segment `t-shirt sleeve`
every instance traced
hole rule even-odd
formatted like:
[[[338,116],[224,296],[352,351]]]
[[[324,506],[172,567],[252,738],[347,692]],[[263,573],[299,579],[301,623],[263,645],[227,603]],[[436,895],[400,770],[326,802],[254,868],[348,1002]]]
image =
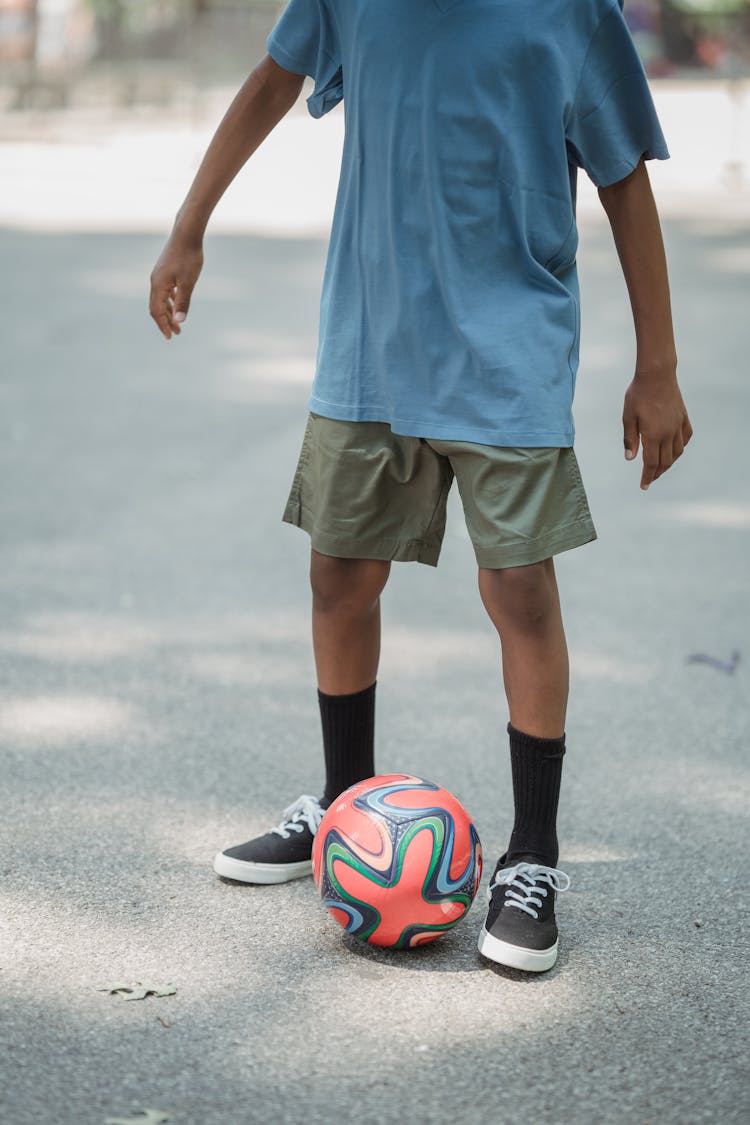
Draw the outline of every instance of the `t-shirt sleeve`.
[[[591,39],[580,76],[566,133],[566,142],[571,162],[583,168],[597,187],[604,187],[623,179],[635,168],[641,159],[667,159],[670,155],[658,119],[644,69],[621,10],[622,0],[613,0]]]
[[[308,112],[315,118],[322,117],[343,99],[343,80],[339,45],[335,27],[324,0],[290,0],[266,40],[266,49],[277,64],[292,73],[308,75],[314,79],[314,91],[307,99]]]

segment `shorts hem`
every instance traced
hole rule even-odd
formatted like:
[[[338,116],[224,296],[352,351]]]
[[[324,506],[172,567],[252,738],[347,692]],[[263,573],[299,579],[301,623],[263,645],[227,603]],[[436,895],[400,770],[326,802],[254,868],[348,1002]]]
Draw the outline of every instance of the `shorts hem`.
[[[584,518],[535,539],[521,541],[504,546],[490,547],[473,545],[478,566],[489,569],[499,569],[533,564],[596,540],[597,534],[591,518]]]
[[[287,505],[281,520],[305,531],[310,536],[312,548],[322,554],[342,558],[372,559],[384,561],[408,562],[413,561],[436,567],[440,556],[442,544],[421,539],[400,540],[384,537],[369,539],[360,537],[355,541],[345,537],[323,532],[315,528],[313,516],[305,511],[296,501]]]

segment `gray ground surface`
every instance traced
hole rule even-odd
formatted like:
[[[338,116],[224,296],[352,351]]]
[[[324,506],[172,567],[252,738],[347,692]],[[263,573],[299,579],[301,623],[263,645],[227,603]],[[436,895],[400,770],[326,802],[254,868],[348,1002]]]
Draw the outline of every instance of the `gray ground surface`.
[[[3,780],[0,1058],[7,1125],[95,1125],[146,1106],[168,1111],[176,1125],[356,1122],[723,1123],[748,1121],[747,1047],[748,539],[750,528],[746,310],[750,225],[716,214],[666,221],[683,384],[697,435],[681,465],[644,495],[622,455],[619,416],[634,353],[629,307],[607,227],[591,216],[582,225],[583,356],[577,401],[578,451],[600,539],[558,562],[574,671],[560,822],[562,861],[574,884],[559,900],[562,954],[554,971],[538,978],[487,966],[474,951],[482,904],[443,941],[408,956],[352,945],[322,910],[309,880],[271,889],[223,884],[210,871],[214,851],[277,823],[282,805],[321,782],[314,674],[308,627],[307,538],[279,521],[302,436],[326,243],[212,235],[188,327],[180,340],[164,343],[146,317],[146,279],[162,242],[157,236],[0,233],[3,336],[0,711]],[[454,495],[441,566],[397,565],[384,598],[384,649],[379,679],[378,766],[430,776],[455,791],[475,816],[490,866],[510,829],[511,799],[497,643],[477,597],[474,561]],[[177,995],[131,1003],[95,990],[108,982],[173,981]],[[694,651],[727,658],[734,648],[744,655],[734,675],[685,660]]]

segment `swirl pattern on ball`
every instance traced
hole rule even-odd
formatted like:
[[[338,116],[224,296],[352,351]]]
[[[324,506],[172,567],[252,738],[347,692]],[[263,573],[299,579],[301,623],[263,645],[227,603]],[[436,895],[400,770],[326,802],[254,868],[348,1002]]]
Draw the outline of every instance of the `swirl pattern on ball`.
[[[347,789],[328,809],[316,834],[313,849],[313,875],[324,905],[347,932],[373,945],[397,949],[413,948],[433,940],[456,924],[468,911],[481,880],[482,854],[478,833],[462,805],[449,791],[427,780],[401,774],[371,778]]]

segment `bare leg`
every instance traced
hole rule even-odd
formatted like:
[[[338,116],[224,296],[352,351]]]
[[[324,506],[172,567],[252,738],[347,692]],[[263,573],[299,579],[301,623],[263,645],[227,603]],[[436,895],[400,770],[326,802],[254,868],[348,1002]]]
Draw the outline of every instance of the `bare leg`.
[[[313,596],[312,613],[313,642],[319,690],[330,695],[341,695],[363,691],[376,681],[380,651],[380,595],[388,579],[391,565],[389,561],[340,558],[323,555],[312,549],[310,575]]]
[[[509,706],[511,723],[516,729],[539,738],[561,738],[564,732],[569,680],[568,655],[552,558],[528,566],[503,569],[479,568],[479,588],[484,605],[500,636],[502,651],[504,685]]]

